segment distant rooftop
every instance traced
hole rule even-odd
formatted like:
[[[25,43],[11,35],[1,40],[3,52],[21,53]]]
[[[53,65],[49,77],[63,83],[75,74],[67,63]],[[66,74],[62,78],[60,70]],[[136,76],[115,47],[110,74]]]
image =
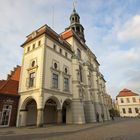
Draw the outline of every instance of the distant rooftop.
[[[137,94],[128,89],[124,88],[126,89],[121,90],[117,96],[118,97],[133,96],[139,96],[139,94]]]

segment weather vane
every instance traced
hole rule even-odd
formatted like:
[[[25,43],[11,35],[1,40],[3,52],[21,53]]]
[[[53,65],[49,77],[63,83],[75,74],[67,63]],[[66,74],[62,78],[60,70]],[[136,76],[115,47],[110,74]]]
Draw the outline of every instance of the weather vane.
[[[76,0],[73,0],[73,9],[75,9],[77,2]]]

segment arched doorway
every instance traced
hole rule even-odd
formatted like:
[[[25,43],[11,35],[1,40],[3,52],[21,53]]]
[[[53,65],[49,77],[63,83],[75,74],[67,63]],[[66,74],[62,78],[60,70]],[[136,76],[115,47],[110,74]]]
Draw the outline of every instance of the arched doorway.
[[[32,125],[36,125],[37,119],[37,105],[35,100],[33,99],[31,100],[28,102],[27,101],[26,108],[27,112],[26,125],[29,125],[27,126]]]
[[[56,101],[55,101],[52,99],[48,99],[46,102],[44,109],[44,124],[53,124],[57,122],[57,106]]]
[[[68,99],[64,101],[62,108],[62,123],[69,124],[67,123],[72,123],[72,117],[71,104],[71,100]]]

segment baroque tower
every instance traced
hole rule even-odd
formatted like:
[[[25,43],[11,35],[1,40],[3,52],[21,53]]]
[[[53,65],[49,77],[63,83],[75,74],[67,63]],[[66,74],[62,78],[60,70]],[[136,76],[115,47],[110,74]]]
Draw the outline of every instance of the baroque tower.
[[[78,13],[77,13],[75,8],[73,8],[72,14],[70,16],[70,24],[69,28],[71,28],[74,32],[75,30],[75,32],[84,43],[85,43],[86,39],[85,41],[84,32],[84,28],[80,23],[80,17]]]

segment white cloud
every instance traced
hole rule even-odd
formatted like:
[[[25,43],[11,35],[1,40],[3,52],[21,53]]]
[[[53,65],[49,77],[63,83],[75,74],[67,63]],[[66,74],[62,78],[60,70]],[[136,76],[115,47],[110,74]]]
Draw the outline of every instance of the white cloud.
[[[129,88],[140,93],[140,87],[139,89],[140,81],[140,76],[139,72],[140,66],[140,47],[139,43],[140,37],[140,16],[138,11],[134,14],[128,12],[128,5],[134,4],[136,2],[132,1],[125,2],[107,1],[105,4],[104,0],[85,0],[85,2],[82,2],[79,0],[77,6],[77,11],[81,18],[81,22],[85,29],[85,35],[87,42],[97,57],[101,66],[101,70],[105,77],[107,81],[107,88],[109,92],[114,98],[123,87]],[[1,18],[0,27],[0,79],[5,78],[6,76],[13,67],[18,64],[21,64],[22,54],[23,49],[19,47],[24,41],[26,36],[31,32],[41,26],[45,24],[52,25],[52,7],[54,7],[54,15],[55,31],[60,32],[64,30],[69,24],[69,17],[72,10],[72,1],[60,0],[22,0],[5,0],[1,1],[0,8],[0,20]]]
[[[132,40],[136,41],[139,40],[140,42],[140,15],[135,15],[135,16],[131,18],[123,25],[122,26],[119,32],[118,33],[118,39],[122,41],[128,41]]]

